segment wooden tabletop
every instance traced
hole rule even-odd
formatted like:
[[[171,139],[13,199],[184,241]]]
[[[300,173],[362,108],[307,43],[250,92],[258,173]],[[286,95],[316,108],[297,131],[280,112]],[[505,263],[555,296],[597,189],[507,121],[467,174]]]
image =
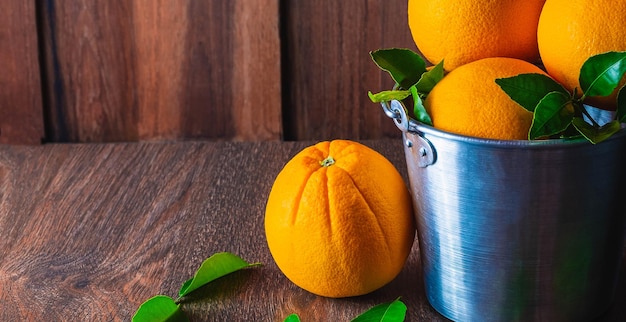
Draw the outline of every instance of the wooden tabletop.
[[[202,261],[214,253],[226,251],[236,254],[250,262],[262,262],[262,266],[233,273],[204,287],[181,305],[192,321],[281,321],[291,313],[297,313],[303,321],[348,321],[372,306],[401,297],[408,308],[406,321],[447,321],[427,303],[420,274],[419,251],[416,242],[404,270],[396,279],[381,289],[365,296],[342,299],[329,299],[313,295],[292,284],[282,275],[273,261],[266,244],[263,223],[265,202],[274,179],[286,161],[311,142],[178,142],[166,143],[58,144],[36,146],[0,146],[0,321],[128,321],[142,302],[157,294],[175,297],[182,283],[191,277]],[[626,316],[626,265],[622,265],[620,282],[615,303],[600,321],[623,321]],[[407,178],[401,141],[364,141],[389,158]]]

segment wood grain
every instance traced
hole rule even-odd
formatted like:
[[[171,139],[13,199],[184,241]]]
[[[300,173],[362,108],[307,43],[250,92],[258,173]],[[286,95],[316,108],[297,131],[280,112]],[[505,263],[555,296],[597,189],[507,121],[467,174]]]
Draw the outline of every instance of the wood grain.
[[[193,321],[281,321],[291,313],[298,313],[303,321],[347,321],[374,305],[402,297],[408,308],[406,321],[447,321],[426,302],[420,270],[419,250],[416,242],[404,270],[392,283],[368,295],[345,299],[331,299],[315,296],[296,287],[281,274],[267,249],[263,223],[265,202],[273,181],[285,162],[311,142],[184,142],[180,143],[56,144],[38,146],[0,146],[0,321],[129,321],[140,303],[159,293],[175,297],[182,283],[193,274],[203,260],[216,252],[227,251],[235,253],[252,262],[262,262],[263,266],[235,273],[218,280],[183,301],[182,308]],[[406,178],[406,169],[400,140],[363,141],[389,158]],[[622,266],[615,304],[601,321],[621,321],[626,315],[626,266]]]
[[[234,16],[236,20],[233,27],[234,44],[233,48],[232,95],[233,99],[232,106],[221,106],[222,110],[232,108],[236,132],[234,139],[251,141],[283,138],[282,110],[281,55],[279,32],[280,25],[279,16],[279,0],[235,0]]]
[[[281,136],[280,50],[278,23],[278,0],[265,0],[252,3],[240,1],[202,1],[144,0],[115,2],[107,1],[70,0],[66,1],[40,0],[43,31],[47,99],[46,104],[48,139],[54,142],[85,142],[194,139],[278,140]]]
[[[293,1],[264,0],[260,1],[205,1],[141,0],[120,3],[112,2],[38,0],[42,40],[45,103],[46,137],[49,142],[92,142],[189,139],[260,140],[318,140],[338,138],[364,139],[377,138],[400,138],[400,133],[377,105],[368,101],[367,92],[388,89],[394,84],[388,76],[374,65],[368,54],[371,50],[389,47],[415,48],[406,23],[406,1],[355,1],[328,2],[319,0]]]
[[[22,1],[6,0],[0,2],[0,60],[2,68],[0,75],[0,143],[23,144],[40,144],[44,134],[41,81],[39,68],[35,5],[34,1]]]
[[[380,48],[397,47],[416,49],[407,26],[407,0],[378,1],[374,0],[364,1],[352,0],[334,1],[310,0],[306,1],[287,1],[285,5],[286,29],[285,73],[288,80],[283,89],[286,93],[285,118],[286,138],[297,140],[318,140],[340,138],[365,139],[390,137],[399,138],[400,132],[382,112],[379,105],[372,103],[367,96],[368,91],[376,92],[393,88],[393,82],[389,75],[379,70],[370,59],[369,52]]]
[[[117,141],[138,139],[137,123],[138,119],[138,95],[135,88],[137,77],[134,68],[136,62],[131,38],[132,12],[131,2],[118,2],[106,1],[100,2],[75,0],[67,1],[43,0],[38,2],[40,12],[44,64],[42,68],[45,75],[44,81],[46,94],[45,108],[47,137],[48,142],[91,142],[104,140]]]

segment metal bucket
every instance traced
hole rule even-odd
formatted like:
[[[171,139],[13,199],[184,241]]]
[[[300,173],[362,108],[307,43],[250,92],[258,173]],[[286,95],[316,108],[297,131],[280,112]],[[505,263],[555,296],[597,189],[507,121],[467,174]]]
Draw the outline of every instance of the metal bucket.
[[[607,141],[594,145],[584,140],[508,141],[481,139],[450,134],[418,123],[410,119],[401,103],[395,101],[383,105],[385,111],[403,132],[407,165],[417,224],[423,275],[427,297],[431,305],[444,316],[457,321],[585,321],[601,315],[612,304],[623,254],[626,225],[626,197],[623,193],[626,182],[626,131],[622,130]]]

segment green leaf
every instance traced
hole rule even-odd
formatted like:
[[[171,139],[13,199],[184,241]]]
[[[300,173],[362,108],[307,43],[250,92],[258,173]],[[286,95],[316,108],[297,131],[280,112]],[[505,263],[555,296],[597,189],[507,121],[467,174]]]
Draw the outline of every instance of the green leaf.
[[[444,76],[443,60],[438,64],[431,69],[422,74],[420,78],[416,84],[417,91],[420,93],[425,94],[429,93],[434,87]]]
[[[619,84],[626,70],[626,52],[609,52],[593,56],[586,60],[581,69],[579,77],[581,88],[585,96],[607,96],[611,94]]]
[[[204,261],[196,272],[193,278],[186,281],[182,286],[179,292],[179,296],[182,297],[210,282],[216,279],[244,268],[261,265],[258,263],[251,264],[233,254],[226,252],[216,253]]]
[[[396,48],[391,48],[389,49],[382,49],[370,52],[370,55],[379,68],[389,73],[394,81],[399,85],[401,89],[407,89],[409,88],[418,82],[422,74],[426,72],[426,64],[423,58],[418,54],[408,49]]]
[[[414,114],[417,120],[425,124],[432,126],[432,121],[424,106],[421,98],[416,86],[411,86],[410,89],[414,104]]]
[[[566,95],[561,92],[551,92],[539,101],[535,110],[531,127],[529,134],[529,139],[535,139],[549,136],[560,133],[566,129],[572,121],[575,114],[571,99],[568,95]]]
[[[579,132],[589,141],[594,144],[596,144],[605,140],[620,130],[621,128],[620,122],[616,120],[610,122],[598,128],[593,126],[580,117],[575,117],[572,121],[572,123]]]
[[[617,97],[617,113],[616,118],[619,122],[624,123],[626,123],[626,86],[623,86],[619,91]]]
[[[495,79],[495,81],[508,96],[520,105],[529,111],[534,111],[540,101],[548,94],[552,92],[558,92],[568,96],[567,90],[557,82],[548,76],[536,73],[519,74],[512,77]]]
[[[285,318],[284,322],[299,322],[301,321],[298,315],[296,314],[291,314]]]
[[[180,309],[173,299],[164,295],[158,295],[149,299],[142,304],[140,306],[132,318],[132,322],[176,322],[189,321],[188,319]]]
[[[410,91],[406,90],[390,90],[386,91],[383,91],[375,94],[368,92],[369,97],[372,102],[377,103],[394,100],[402,101],[403,100],[410,95],[411,95]]]
[[[404,321],[407,309],[406,305],[399,299],[399,298],[389,303],[380,304],[375,306],[353,319],[352,322],[395,322]]]

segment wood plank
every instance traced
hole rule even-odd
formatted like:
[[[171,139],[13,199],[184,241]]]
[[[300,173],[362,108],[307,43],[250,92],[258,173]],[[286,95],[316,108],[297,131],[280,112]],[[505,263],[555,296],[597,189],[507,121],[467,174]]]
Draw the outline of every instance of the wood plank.
[[[232,95],[234,99],[232,103],[233,115],[237,134],[233,139],[244,140],[264,140],[282,138],[283,133],[282,114],[281,51],[279,23],[279,0],[235,0],[235,14],[236,20],[233,31],[234,38]]]
[[[291,313],[298,313],[303,321],[348,321],[371,306],[401,297],[408,308],[406,321],[447,321],[428,304],[424,293],[418,247],[416,242],[404,270],[393,282],[369,295],[345,299],[330,299],[313,295],[292,284],[277,268],[266,245],[263,222],[265,203],[275,177],[286,161],[311,142],[180,142],[173,143],[77,144],[51,144],[35,147],[0,146],[0,293],[0,321],[129,321],[139,304],[158,293],[175,297],[182,283],[193,274],[203,259],[217,252],[226,251],[235,253],[250,261],[260,261],[264,266],[233,274],[211,284],[183,301],[182,307],[192,321],[281,321]],[[389,158],[406,178],[406,168],[400,139],[363,142]],[[599,321],[621,321],[626,313],[626,265],[622,265],[615,303]]]
[[[296,140],[341,138],[364,139],[388,137],[400,138],[400,132],[384,114],[378,105],[371,102],[367,96],[368,91],[375,92],[392,88],[393,84],[388,74],[381,72],[370,59],[369,52],[376,49],[391,47],[402,47],[416,50],[407,25],[407,2],[403,0],[379,1],[375,0],[363,1],[354,0],[336,1],[309,0],[305,1],[288,1],[285,5],[287,31],[286,38],[286,87],[285,119],[286,137]]]
[[[135,66],[132,44],[132,38],[128,36],[132,26],[130,2],[101,2],[72,0],[70,1],[40,1],[44,61],[45,80],[44,84],[47,95],[45,103],[47,130],[46,136],[49,142],[90,142],[108,140],[114,141],[133,140],[139,138],[136,126],[138,120]]]
[[[157,294],[175,296],[182,283],[191,276],[202,260],[216,252],[227,251],[235,253],[250,261],[261,261],[263,266],[223,279],[184,301],[183,308],[192,321],[280,321],[293,312],[300,314],[304,321],[347,321],[371,306],[403,295],[404,301],[416,308],[410,312],[412,317],[427,316],[430,321],[445,321],[428,306],[416,309],[425,300],[419,289],[417,251],[412,254],[412,264],[389,286],[370,295],[347,300],[335,300],[318,297],[300,289],[284,277],[272,260],[264,238],[263,221],[265,202],[274,178],[286,161],[305,146],[307,142],[278,143],[186,142],[188,143],[133,144],[45,145],[37,149],[0,148],[0,215],[0,226],[0,320],[89,320],[128,321],[141,302]],[[403,161],[400,142],[382,142],[376,146],[395,163]]]
[[[278,0],[261,1],[247,7],[238,2],[213,0],[209,1],[141,0],[129,2],[96,2],[85,0],[46,1],[43,11],[46,66],[46,83],[50,97],[47,101],[47,110],[50,117],[50,141],[88,142],[185,139],[204,139],[277,140],[281,135],[280,115],[281,109],[280,84],[280,68],[267,62],[269,57],[277,56],[280,50],[278,31]],[[263,127],[250,119],[256,113],[263,116]],[[251,15],[251,12],[262,13],[264,17]],[[257,61],[259,65],[245,64]]]
[[[3,195],[2,205],[12,205],[8,210],[16,216],[2,216],[0,222],[3,237],[0,241],[0,293],[1,301],[0,320],[59,321],[78,320],[129,321],[140,298],[157,289],[169,290],[174,288],[181,273],[188,274],[188,268],[179,256],[183,254],[196,263],[203,249],[193,247],[196,230],[192,221],[211,217],[211,210],[204,208],[212,196],[204,195],[202,186],[214,180],[215,171],[209,166],[216,146],[186,145],[178,148],[174,145],[131,147],[127,145],[112,145],[102,146],[92,144],[78,146],[48,145],[36,150],[25,150],[0,160]],[[35,180],[21,180],[20,175],[31,171]],[[209,233],[206,238],[217,238]]]
[[[23,144],[40,144],[44,134],[43,114],[41,90],[41,81],[39,67],[35,5],[34,1],[5,0],[0,2],[0,62],[2,62],[2,72],[0,72],[0,143]]]

